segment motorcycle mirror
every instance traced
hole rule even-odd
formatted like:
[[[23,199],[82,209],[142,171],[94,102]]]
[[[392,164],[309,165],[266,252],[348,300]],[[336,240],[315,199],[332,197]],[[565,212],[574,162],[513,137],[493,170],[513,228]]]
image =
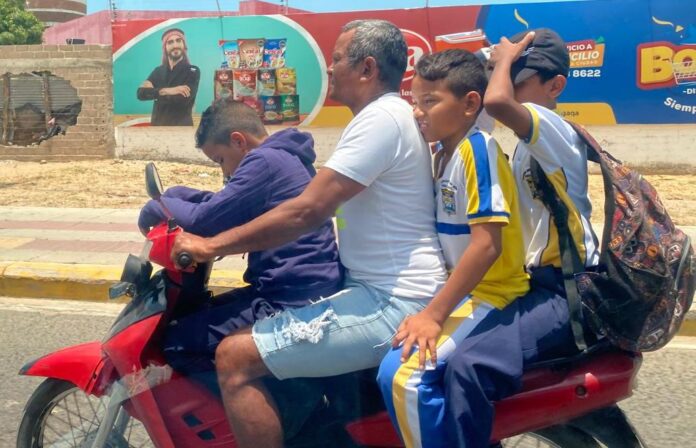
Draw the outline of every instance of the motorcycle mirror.
[[[149,197],[155,200],[159,200],[163,193],[163,188],[155,163],[151,162],[146,165],[145,172],[146,189]]]

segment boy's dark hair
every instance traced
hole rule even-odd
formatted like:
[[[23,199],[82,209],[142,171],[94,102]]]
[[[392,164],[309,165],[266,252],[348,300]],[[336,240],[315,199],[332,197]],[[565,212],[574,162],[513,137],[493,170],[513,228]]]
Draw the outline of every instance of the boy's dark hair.
[[[419,60],[415,67],[416,76],[420,77],[428,81],[444,80],[446,85],[453,94],[460,98],[472,91],[478,92],[482,99],[488,84],[484,67],[473,53],[459,49],[450,49],[424,56]]]
[[[537,74],[542,84],[554,78],[558,75],[566,76],[567,78],[567,74],[560,73],[548,70],[538,70],[536,74]]]
[[[195,135],[196,147],[200,148],[207,143],[226,144],[230,143],[230,134],[233,132],[244,132],[258,137],[267,136],[266,130],[256,111],[248,105],[240,102],[225,98],[217,100],[203,112],[200,123]]]

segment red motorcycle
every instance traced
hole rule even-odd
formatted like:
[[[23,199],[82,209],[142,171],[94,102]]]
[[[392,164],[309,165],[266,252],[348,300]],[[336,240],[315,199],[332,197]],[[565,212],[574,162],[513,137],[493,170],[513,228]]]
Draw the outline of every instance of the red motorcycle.
[[[181,447],[199,448],[236,446],[219,396],[209,384],[179,374],[167,365],[161,350],[162,335],[169,321],[192,300],[209,300],[213,297],[207,286],[213,262],[201,263],[184,270],[177,269],[169,256],[180,227],[172,219],[150,231],[141,257],[130,255],[125,264],[121,280],[109,290],[112,298],[125,295],[133,297],[120,314],[103,340],[65,348],[30,362],[21,369],[20,374],[47,378],[34,392],[25,407],[17,438],[17,448],[65,447],[118,448],[152,446],[160,448]],[[640,354],[624,352],[599,344],[592,351],[575,357],[538,363],[524,375],[522,392],[497,403],[492,443],[500,441],[503,446],[581,448],[606,446],[612,448],[645,446],[616,403],[630,395],[642,359]],[[284,414],[293,416],[292,427],[285,430],[288,447],[403,447],[388,418],[375,380],[375,370],[329,378],[308,380],[321,399],[310,399],[308,394],[301,394],[302,399],[283,403]],[[146,169],[146,185],[150,196],[157,200],[163,191],[154,166],[150,163]],[[178,266],[191,266],[191,257],[184,253],[177,257]],[[165,268],[153,275],[151,261]]]

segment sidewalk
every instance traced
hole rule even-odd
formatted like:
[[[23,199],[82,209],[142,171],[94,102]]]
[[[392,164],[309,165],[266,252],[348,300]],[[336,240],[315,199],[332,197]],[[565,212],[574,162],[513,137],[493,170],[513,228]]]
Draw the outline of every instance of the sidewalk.
[[[140,254],[144,240],[136,226],[138,210],[130,209],[97,209],[18,207],[0,207],[0,296],[108,301],[108,288],[120,279],[121,272],[128,253]],[[212,290],[217,292],[243,284],[242,275],[247,263],[240,256],[232,256],[215,263],[210,283]],[[679,334],[696,336],[696,304],[689,312]],[[692,240],[696,242],[696,227],[683,227]],[[595,225],[595,229],[601,229],[600,225]]]
[[[120,279],[122,268],[129,253],[139,255],[145,242],[136,225],[139,210],[130,209],[91,209],[23,207],[0,207],[0,296],[108,301],[108,288]],[[216,292],[240,285],[246,264],[240,255],[226,258],[215,264],[210,283],[212,289]]]

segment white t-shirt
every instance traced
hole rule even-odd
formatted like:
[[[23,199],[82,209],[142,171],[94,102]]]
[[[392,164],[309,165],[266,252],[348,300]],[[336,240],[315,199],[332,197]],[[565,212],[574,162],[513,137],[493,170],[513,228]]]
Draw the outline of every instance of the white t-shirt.
[[[435,228],[435,207],[430,152],[417,127],[410,105],[395,93],[388,93],[375,100],[356,115],[343,132],[334,153],[324,166],[368,187],[340,207],[336,215],[339,238],[339,249],[341,260],[351,276],[398,297],[424,299],[431,299],[446,280],[446,272]]]
[[[513,156],[513,172],[520,196],[520,209],[524,241],[527,248],[526,266],[531,267],[550,265],[561,267],[558,237],[555,225],[550,220],[550,212],[546,209],[535,191],[531,176],[530,160],[533,156],[538,162],[561,199],[567,207],[569,212],[568,225],[581,258],[587,267],[597,265],[599,256],[597,239],[590,224],[592,208],[588,193],[587,155],[585,145],[572,127],[553,111],[533,103],[524,103],[532,117],[532,131],[528,140],[519,142]]]

